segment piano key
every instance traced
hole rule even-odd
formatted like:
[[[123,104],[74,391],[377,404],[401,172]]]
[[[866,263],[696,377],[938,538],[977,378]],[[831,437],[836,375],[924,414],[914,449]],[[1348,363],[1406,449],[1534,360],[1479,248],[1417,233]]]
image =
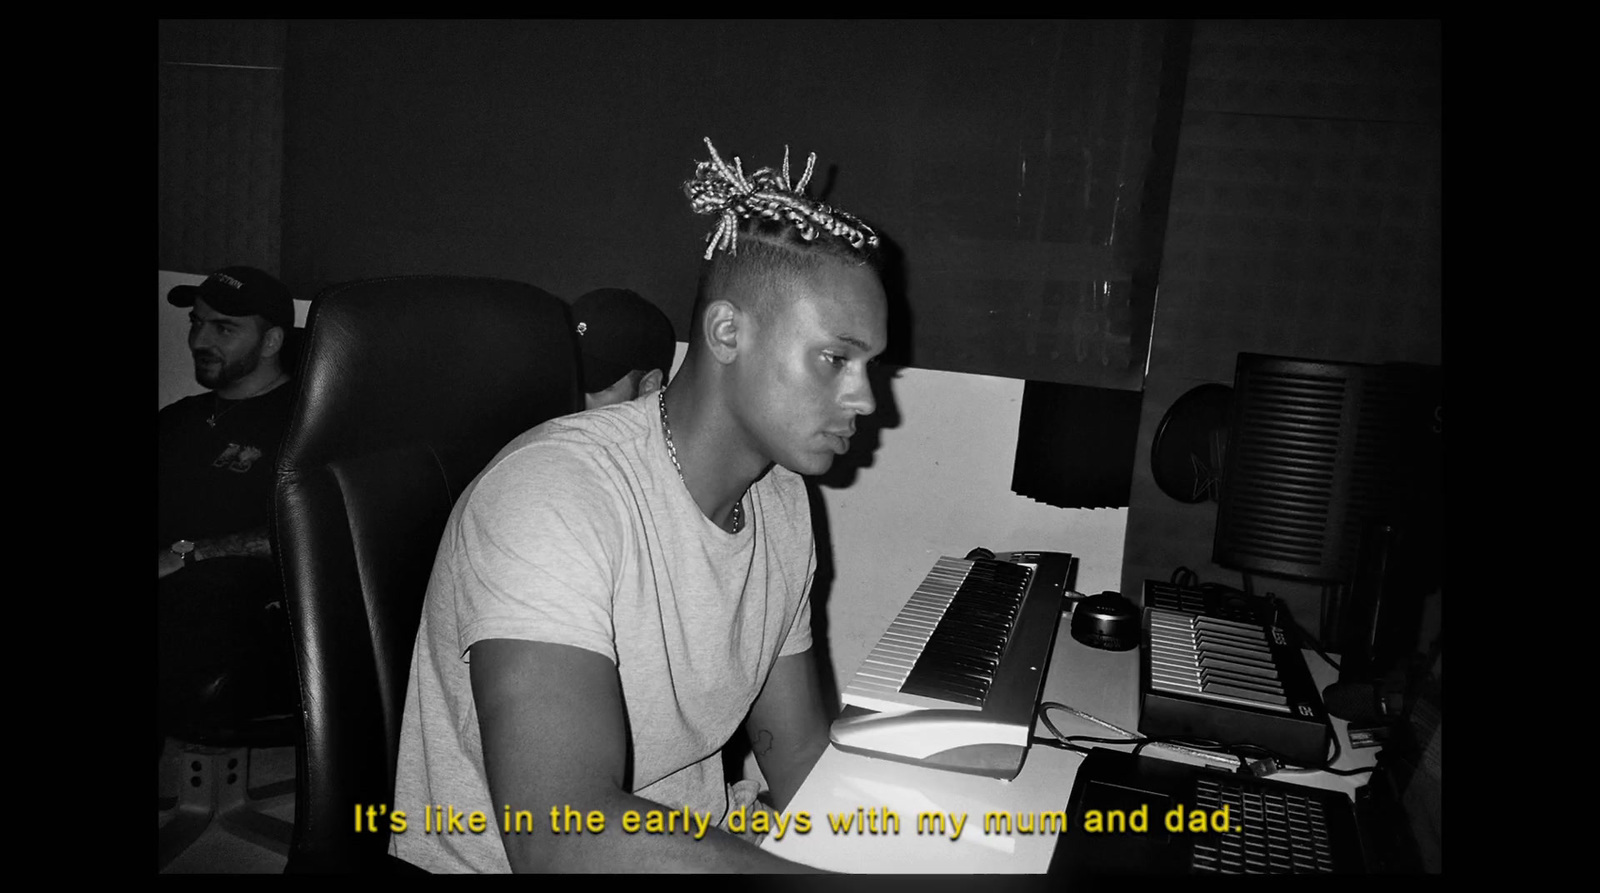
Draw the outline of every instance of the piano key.
[[[1276,666],[1269,662],[1263,663],[1259,661],[1230,656],[1213,651],[1202,651],[1199,662],[1201,666],[1212,666],[1232,669],[1239,672],[1266,678],[1277,678]]]
[[[947,684],[955,689],[973,692],[980,695],[985,693],[993,678],[993,672],[987,668],[973,668],[944,663],[913,670],[906,678],[906,685],[917,683],[932,686]]]
[[[976,561],[942,558],[937,561],[870,654],[859,672],[864,682],[897,685],[907,694],[943,695],[958,703],[981,702],[995,675],[1034,570],[1002,561]]]
[[[901,693],[922,696],[941,701],[946,701],[956,704],[964,704],[981,708],[985,692],[971,692],[958,690],[944,685],[933,685],[911,682],[901,687]]]
[[[1278,677],[1274,666],[1204,651],[1186,652],[1166,649],[1151,651],[1151,662],[1161,665],[1194,669],[1200,671],[1220,672],[1245,678],[1266,681],[1275,681]]]
[[[1208,682],[1202,685],[1201,690],[1208,695],[1227,695],[1265,705],[1287,705],[1287,699],[1283,696],[1241,687],[1229,685],[1218,682]]]
[[[1254,698],[1240,697],[1221,691],[1206,691],[1160,679],[1151,679],[1150,684],[1155,689],[1182,693],[1199,694],[1208,699],[1226,703],[1231,703],[1271,710],[1284,713],[1291,713],[1290,708],[1285,704],[1265,703]]]
[[[897,659],[887,660],[881,657],[868,657],[862,664],[862,671],[888,677],[898,676],[902,679],[912,668],[914,661]]]
[[[1225,630],[1229,629],[1248,634],[1259,635],[1264,631],[1262,626],[1255,624],[1223,618],[1210,616],[1200,616],[1196,618],[1196,627],[1212,629]]]

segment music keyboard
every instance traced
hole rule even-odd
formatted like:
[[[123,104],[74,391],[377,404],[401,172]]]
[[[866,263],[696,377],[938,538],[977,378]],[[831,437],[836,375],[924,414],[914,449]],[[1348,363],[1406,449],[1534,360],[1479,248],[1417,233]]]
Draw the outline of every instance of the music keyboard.
[[[1011,779],[1020,769],[1034,722],[1035,708],[1060,619],[1064,593],[1071,588],[1077,560],[1062,552],[1001,553],[993,559],[939,558],[841,694],[846,707],[832,727],[832,741],[843,750],[972,773]]]
[[[1138,729],[1147,736],[1191,736],[1232,744],[1252,743],[1267,747],[1305,765],[1321,765],[1327,757],[1327,740],[1331,731],[1321,699],[1291,628],[1235,614],[1226,617],[1209,610],[1180,610],[1151,604],[1172,604],[1169,600],[1152,598],[1147,584],[1141,662],[1141,716]]]

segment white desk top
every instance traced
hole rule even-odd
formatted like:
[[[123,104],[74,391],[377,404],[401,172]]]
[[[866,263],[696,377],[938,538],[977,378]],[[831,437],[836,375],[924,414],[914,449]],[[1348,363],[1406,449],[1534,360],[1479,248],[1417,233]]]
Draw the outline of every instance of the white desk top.
[[[984,815],[994,811],[1026,816],[1065,809],[1082,756],[1055,747],[1031,746],[1020,774],[1010,782],[844,753],[830,745],[788,807],[789,815],[810,814],[811,830],[801,835],[791,826],[781,840],[769,833],[762,847],[791,860],[833,871],[877,873],[1044,873],[1056,846],[1054,833],[984,833]],[[1111,652],[1091,648],[1072,639],[1063,616],[1042,700],[1060,702],[1129,730],[1137,731],[1139,651]],[[1365,774],[1352,777],[1318,773],[1280,773],[1272,778],[1351,792],[1366,780]],[[882,821],[886,811],[899,817],[899,830],[880,824],[861,833],[859,824],[839,834],[830,827],[829,814],[860,819],[870,812]],[[1373,765],[1376,750],[1350,751],[1345,721],[1332,720],[1342,748],[1338,768]],[[1114,737],[1113,733],[1057,709],[1049,715],[1063,734]],[[1320,688],[1337,676],[1323,660],[1308,652],[1307,664]],[[918,815],[934,813],[944,815],[943,834],[926,825],[919,834]],[[958,837],[953,828],[957,820],[964,822]],[[1050,735],[1041,723],[1036,733]]]

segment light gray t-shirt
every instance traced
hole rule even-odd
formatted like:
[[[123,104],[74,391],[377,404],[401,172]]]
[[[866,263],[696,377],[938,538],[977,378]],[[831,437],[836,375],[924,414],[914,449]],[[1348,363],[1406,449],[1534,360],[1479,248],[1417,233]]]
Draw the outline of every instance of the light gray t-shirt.
[[[631,402],[552,420],[514,439],[482,472],[454,507],[436,556],[414,652],[402,725],[394,809],[408,813],[408,830],[392,836],[391,851],[432,871],[509,871],[500,831],[505,806],[531,812],[541,834],[548,832],[550,804],[491,804],[469,674],[468,649],[480,639],[507,638],[566,644],[603,654],[617,665],[631,735],[632,791],[675,810],[686,806],[720,824],[728,807],[719,748],[737,731],[777,659],[811,648],[809,592],[816,561],[807,496],[801,477],[777,465],[750,489],[742,503],[747,523],[733,535],[710,523],[693,500],[668,455],[654,394]],[[485,833],[423,833],[424,808],[428,805],[488,816]],[[620,819],[608,815],[608,834]]]

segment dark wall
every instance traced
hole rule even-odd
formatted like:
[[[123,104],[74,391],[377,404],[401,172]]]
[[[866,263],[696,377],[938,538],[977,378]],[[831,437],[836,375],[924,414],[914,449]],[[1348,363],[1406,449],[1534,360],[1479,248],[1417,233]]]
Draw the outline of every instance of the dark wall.
[[[1223,22],[1196,24],[1128,519],[1123,587],[1138,593],[1145,578],[1167,580],[1176,567],[1188,566],[1206,580],[1240,586],[1240,574],[1211,563],[1216,503],[1181,503],[1157,489],[1150,471],[1150,443],[1162,415],[1185,392],[1208,381],[1232,385],[1237,353],[1245,351],[1332,360],[1442,364],[1441,215],[1441,35],[1439,22]],[[1298,615],[1314,610],[1314,593],[1278,585]]]
[[[204,274],[227,265],[244,264],[278,273],[282,240],[281,198],[283,178],[284,66],[287,27],[282,20],[181,20],[158,22],[157,120],[158,132],[158,269]]]
[[[1114,294],[1152,254],[1149,245],[1105,253],[1108,217],[1144,169],[1104,160],[1142,151],[1126,119],[1154,115],[1169,31],[1063,22],[945,23],[513,23],[161,22],[159,267],[195,273],[242,261],[277,270],[280,232],[284,275],[302,298],[331,281],[401,272],[466,272],[523,279],[569,297],[602,283],[637,287],[685,322],[705,221],[689,216],[679,188],[710,135],[754,166],[778,163],[783,144],[820,154],[816,193],[881,223],[902,248],[911,321],[939,315],[947,325],[913,325],[919,366],[995,372],[995,357],[1018,360],[1010,376],[1145,388],[1130,504],[1123,587],[1130,592],[1184,564],[1211,580],[1238,583],[1238,574],[1209,564],[1215,503],[1182,504],[1162,494],[1150,477],[1148,448],[1157,422],[1177,397],[1203,382],[1228,383],[1241,350],[1335,359],[1442,363],[1440,23],[1208,21],[1195,24],[1153,332],[1139,337],[1140,296]],[[1094,299],[1094,282],[1111,283],[1114,300]],[[286,177],[282,227],[276,226],[278,186]]]
[[[1167,203],[1146,201],[1170,30],[1164,22],[999,21],[465,22],[292,22],[288,37],[284,276],[297,293],[358,277],[417,272],[467,273],[520,279],[569,297],[602,285],[632,287],[661,305],[685,332],[708,219],[693,217],[681,190],[710,136],[726,156],[741,155],[747,170],[779,164],[787,144],[796,177],[812,150],[820,156],[811,192],[878,225],[898,257],[895,360],[928,368],[1137,389],[1143,369],[1154,284],[1148,223]]]

